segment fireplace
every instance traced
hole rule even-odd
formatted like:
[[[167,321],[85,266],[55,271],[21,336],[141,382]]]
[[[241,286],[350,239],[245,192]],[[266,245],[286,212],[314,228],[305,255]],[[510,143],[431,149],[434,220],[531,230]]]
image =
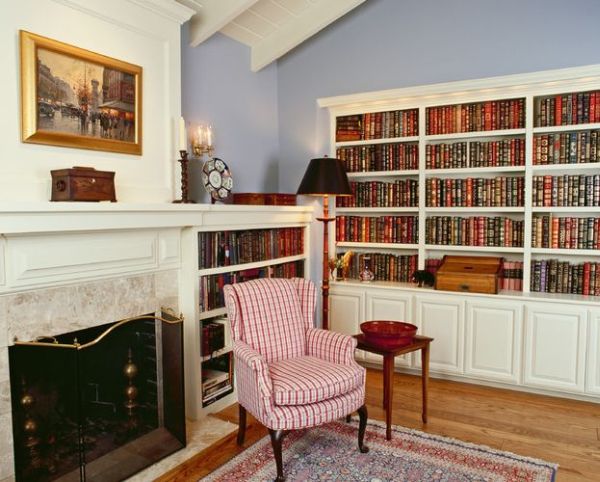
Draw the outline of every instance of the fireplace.
[[[162,313],[160,317],[150,314],[28,342],[16,342],[9,350],[15,465],[16,479],[26,481],[115,481],[124,479],[185,446],[185,423],[183,373],[182,320]]]

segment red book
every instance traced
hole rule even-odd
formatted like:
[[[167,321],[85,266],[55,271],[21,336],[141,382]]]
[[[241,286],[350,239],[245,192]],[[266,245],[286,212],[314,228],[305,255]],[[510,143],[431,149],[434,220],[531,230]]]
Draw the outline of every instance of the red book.
[[[560,95],[555,97],[555,113],[554,115],[555,119],[555,125],[562,125],[562,95],[561,97]]]
[[[583,266],[583,287],[582,294],[585,295],[589,295],[590,281],[590,262],[585,262]]]
[[[596,122],[596,92],[592,92],[590,95],[589,108],[589,117],[591,123]]]
[[[484,129],[482,130],[491,130],[492,128],[492,103],[490,102],[485,102],[484,105]]]

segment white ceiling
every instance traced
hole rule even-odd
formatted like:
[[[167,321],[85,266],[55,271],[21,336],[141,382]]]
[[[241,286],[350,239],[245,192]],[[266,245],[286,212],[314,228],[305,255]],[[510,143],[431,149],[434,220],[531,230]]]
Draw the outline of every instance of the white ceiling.
[[[175,0],[179,3],[192,9],[197,13],[191,18],[190,35],[190,45],[197,46],[218,31],[250,47],[251,51],[251,70],[258,71],[365,1],[366,0]]]

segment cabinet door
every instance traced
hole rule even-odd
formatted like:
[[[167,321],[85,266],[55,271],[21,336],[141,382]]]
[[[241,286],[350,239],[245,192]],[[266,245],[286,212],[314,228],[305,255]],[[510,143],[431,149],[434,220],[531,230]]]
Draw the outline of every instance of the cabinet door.
[[[466,319],[466,344],[465,373],[477,377],[519,384],[522,336],[522,317],[523,305],[519,303],[509,303],[483,299],[476,299],[466,301],[467,314]]]
[[[587,376],[586,387],[586,392],[591,394],[600,395],[600,310],[595,309],[590,311],[588,337],[588,354],[586,372]]]
[[[330,293],[329,300],[330,305],[329,318],[330,329],[333,331],[350,335],[354,335],[360,332],[359,324],[364,320],[364,303],[365,296],[363,290],[341,289],[337,288]],[[364,355],[362,351],[357,351],[357,359],[364,359]]]
[[[456,374],[462,374],[464,370],[464,303],[461,299],[442,295],[429,295],[425,296],[416,296],[416,324],[419,328],[418,333],[427,336],[434,338],[430,351],[430,370],[435,371]],[[415,365],[420,366],[420,358],[415,356]]]
[[[366,320],[384,320],[403,321],[412,323],[412,295],[399,293],[392,290],[372,290],[367,292],[366,297]],[[395,357],[395,366],[411,366],[411,354]],[[382,363],[382,356],[365,352],[365,359],[371,362]]]
[[[570,392],[582,392],[584,388],[585,337],[585,329],[587,312],[585,308],[572,305],[562,305],[555,303],[540,304],[533,303],[526,306],[525,357],[524,383],[528,385]]]

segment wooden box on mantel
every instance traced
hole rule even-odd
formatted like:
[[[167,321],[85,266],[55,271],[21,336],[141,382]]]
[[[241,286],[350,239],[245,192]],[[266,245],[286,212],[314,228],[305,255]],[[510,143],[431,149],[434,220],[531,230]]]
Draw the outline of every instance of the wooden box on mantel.
[[[94,168],[76,166],[70,169],[54,170],[51,171],[52,179],[52,192],[51,201],[107,201],[116,202],[116,198],[114,180],[115,173],[111,171],[98,171]]]
[[[435,289],[441,290],[493,294],[497,294],[499,286],[499,278],[502,262],[502,258],[498,257],[456,256],[445,255],[439,268],[436,274],[435,283]]]

